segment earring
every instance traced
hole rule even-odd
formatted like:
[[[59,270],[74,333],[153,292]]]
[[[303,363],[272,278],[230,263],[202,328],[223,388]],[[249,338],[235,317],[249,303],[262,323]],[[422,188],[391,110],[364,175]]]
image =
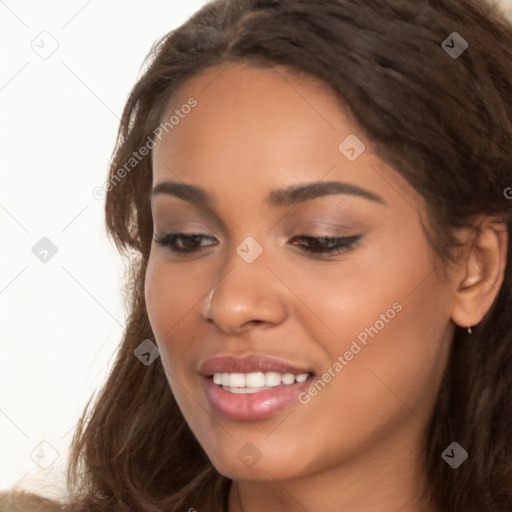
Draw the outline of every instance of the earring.
[[[471,334],[472,334],[472,330],[470,326],[468,328],[468,333]]]

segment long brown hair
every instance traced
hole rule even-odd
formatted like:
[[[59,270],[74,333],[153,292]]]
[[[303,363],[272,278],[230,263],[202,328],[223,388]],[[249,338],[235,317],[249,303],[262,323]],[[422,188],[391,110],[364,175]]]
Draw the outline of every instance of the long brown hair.
[[[152,176],[151,153],[120,175],[120,170],[139,149],[155,138],[155,132],[176,91],[191,77],[216,65],[220,71],[232,62],[242,61],[265,67],[277,66],[323,80],[347,106],[379,157],[391,164],[427,200],[432,245],[445,261],[454,260],[455,228],[470,226],[478,215],[492,215],[506,223],[510,238],[512,212],[512,24],[489,2],[478,0],[366,0],[216,0],[208,3],[184,24],[161,39],[147,57],[145,71],[132,90],[122,116],[117,142],[111,161],[105,207],[107,231],[130,267],[126,277],[129,318],[114,366],[100,393],[88,402],[73,439],[68,474],[69,503],[65,511],[126,511],[169,512],[188,509],[226,511],[230,480],[217,473],[189,429],[171,393],[160,359],[147,367],[134,356],[134,349],[145,339],[155,340],[146,312],[144,281],[153,233],[149,198]],[[451,353],[432,418],[425,433],[423,462],[428,479],[426,497],[439,512],[500,512],[512,509],[512,249],[509,243],[504,282],[493,305],[471,335],[461,328],[456,328]],[[469,460],[455,470],[445,463],[440,454],[455,440],[469,451]],[[441,43],[456,31],[469,45],[458,59],[446,52]]]

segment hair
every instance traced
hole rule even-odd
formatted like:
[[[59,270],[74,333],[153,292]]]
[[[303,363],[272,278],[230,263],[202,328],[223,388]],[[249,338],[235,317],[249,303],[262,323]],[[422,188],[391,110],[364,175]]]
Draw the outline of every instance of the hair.
[[[169,387],[161,362],[145,366],[134,355],[134,350],[144,339],[155,339],[148,319],[144,294],[144,282],[153,233],[149,196],[152,183],[151,152],[119,180],[119,169],[153,137],[177,91],[201,72],[239,62],[267,68],[276,68],[320,80],[344,103],[378,156],[395,168],[424,198],[428,208],[429,240],[443,262],[456,261],[455,249],[461,245],[456,235],[458,228],[472,227],[479,231],[474,219],[488,215],[505,224],[511,237],[512,202],[505,192],[512,184],[512,23],[486,0],[366,0],[212,0],[180,26],[156,42],[145,60],[145,66],[125,105],[109,170],[105,210],[108,233],[128,265],[125,287],[129,316],[116,359],[101,392],[86,404],[73,438],[68,469],[68,501],[61,507],[67,512],[143,510],[153,512],[188,510],[226,511],[230,480],[217,472],[187,425]],[[471,335],[457,325],[435,407],[424,436],[422,467],[427,478],[424,499],[440,512],[503,512],[512,508],[512,261],[512,250],[509,242],[504,281],[493,304]],[[455,440],[469,452],[469,460],[453,470],[440,455]],[[470,44],[459,58],[450,57],[440,44],[456,30]]]

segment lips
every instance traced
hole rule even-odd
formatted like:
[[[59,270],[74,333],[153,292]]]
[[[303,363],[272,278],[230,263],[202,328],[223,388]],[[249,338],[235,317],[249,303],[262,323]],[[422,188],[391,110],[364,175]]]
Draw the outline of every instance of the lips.
[[[202,389],[213,413],[232,421],[253,421],[262,420],[271,416],[294,404],[298,407],[298,396],[311,384],[314,374],[309,367],[291,364],[279,359],[252,355],[243,357],[223,356],[217,356],[209,359],[200,365],[199,369],[202,379]],[[249,394],[235,393],[229,388],[216,384],[213,379],[213,374],[249,374],[254,372],[303,375],[310,374],[306,380],[287,385],[281,384],[270,388],[266,386],[260,390]]]
[[[297,374],[313,373],[312,369],[304,366],[295,366],[282,360],[263,356],[250,355],[244,357],[222,356],[217,356],[209,359],[200,365],[199,369],[199,373],[204,376],[210,376],[216,373],[230,373],[275,372],[284,374],[289,373],[299,375]]]

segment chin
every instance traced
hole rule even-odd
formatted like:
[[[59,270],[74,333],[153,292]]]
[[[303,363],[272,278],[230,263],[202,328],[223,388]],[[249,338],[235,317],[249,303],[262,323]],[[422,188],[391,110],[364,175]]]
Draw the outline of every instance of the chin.
[[[216,449],[207,453],[210,460],[218,472],[225,477],[235,480],[267,481],[284,480],[307,474],[309,465],[300,459],[300,450],[290,449],[290,453],[271,450],[266,451],[263,441],[254,443],[250,441],[244,443],[237,443],[233,442],[234,450],[225,449],[220,451]],[[262,449],[256,448],[257,443]],[[237,446],[241,444],[241,449]]]

